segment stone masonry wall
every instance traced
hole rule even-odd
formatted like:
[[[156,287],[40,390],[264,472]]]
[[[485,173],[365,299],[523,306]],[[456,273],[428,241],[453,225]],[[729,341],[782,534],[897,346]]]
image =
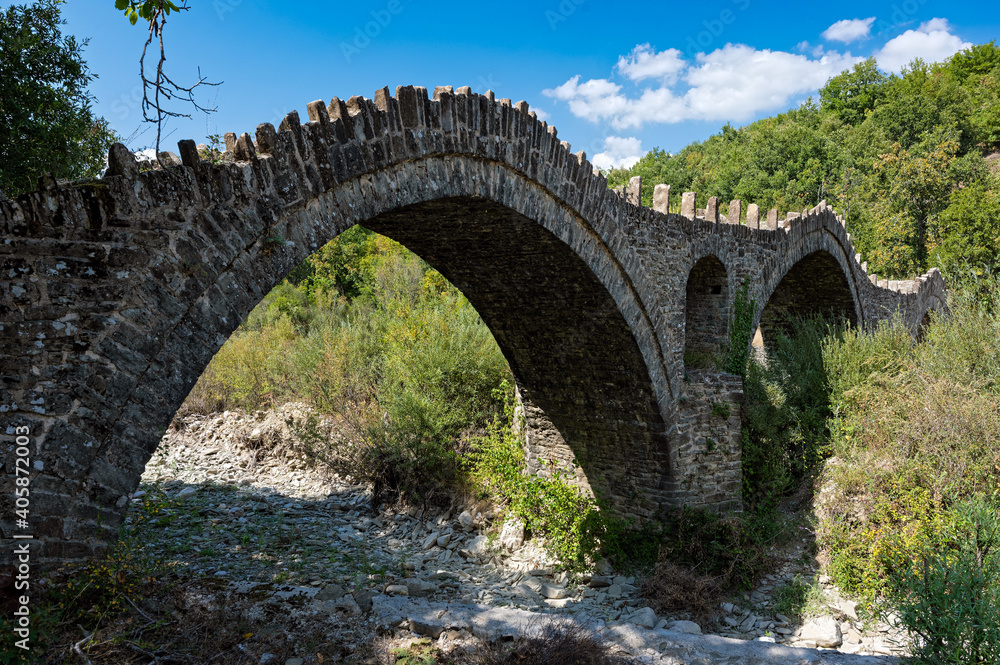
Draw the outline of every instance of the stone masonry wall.
[[[676,449],[679,488],[697,493],[705,499],[703,503],[720,510],[741,511],[742,460],[741,434],[744,399],[742,379],[735,375],[703,370],[689,370],[684,380],[684,389],[679,399],[681,418]]]

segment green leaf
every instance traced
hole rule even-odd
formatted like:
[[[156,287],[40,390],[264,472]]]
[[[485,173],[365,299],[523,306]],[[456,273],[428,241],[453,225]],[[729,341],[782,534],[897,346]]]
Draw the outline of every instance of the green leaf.
[[[129,15],[129,18],[131,25],[135,25],[137,21],[138,17],[137,13],[133,10]]]
[[[124,10],[128,8],[129,4],[129,0],[116,0],[115,6],[117,10]]]

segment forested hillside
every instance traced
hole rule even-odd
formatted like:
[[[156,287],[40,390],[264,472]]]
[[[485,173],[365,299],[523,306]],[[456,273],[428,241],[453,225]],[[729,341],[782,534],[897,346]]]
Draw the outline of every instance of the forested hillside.
[[[1000,49],[992,42],[960,52],[944,63],[930,64],[916,60],[899,75],[882,73],[872,58],[833,78],[820,90],[819,101],[811,99],[797,109],[735,129],[729,125],[703,142],[695,142],[673,155],[656,148],[632,168],[611,170],[608,184],[620,185],[636,174],[643,177],[643,203],[651,206],[653,186],[667,182],[674,192],[695,191],[701,208],[710,195],[724,200],[739,199],[783,212],[803,210],[825,199],[847,218],[848,227],[873,272],[886,277],[911,276],[936,266],[949,274],[971,269],[978,274],[995,269],[1000,261],[1000,163],[988,158],[1000,148]]]

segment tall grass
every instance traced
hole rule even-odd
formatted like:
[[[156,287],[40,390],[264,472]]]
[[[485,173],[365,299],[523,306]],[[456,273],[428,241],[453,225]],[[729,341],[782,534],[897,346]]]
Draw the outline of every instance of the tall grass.
[[[897,321],[871,332],[849,331],[823,348],[831,388],[833,463],[826,465],[819,487],[820,543],[830,561],[829,569],[840,585],[871,599],[890,590],[907,565],[965,546],[955,538],[960,506],[969,501],[985,501],[995,511],[1000,504],[1000,309],[1000,284],[994,279],[956,285],[950,300],[950,314],[933,318],[921,341],[916,343]]]

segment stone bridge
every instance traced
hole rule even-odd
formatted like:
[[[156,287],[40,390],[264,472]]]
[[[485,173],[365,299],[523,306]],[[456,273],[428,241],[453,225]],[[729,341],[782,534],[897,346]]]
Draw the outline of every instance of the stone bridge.
[[[113,538],[147,461],[178,408],[214,354],[255,305],[297,264],[346,229],[358,223],[407,245],[461,289],[489,326],[513,370],[526,420],[526,451],[536,472],[562,465],[623,514],[651,520],[664,508],[687,504],[729,509],[740,507],[739,406],[743,390],[737,377],[685,367],[685,360],[721,351],[728,337],[729,308],[742,284],[759,306],[756,316],[765,339],[787,313],[832,312],[857,325],[870,326],[897,313],[915,332],[930,309],[942,307],[945,285],[936,271],[910,282],[884,282],[866,272],[840,219],[825,204],[783,217],[732,201],[722,215],[715,200],[695,211],[693,193],[681,196],[681,214],[669,214],[669,188],[658,185],[653,209],[640,207],[636,180],[619,193],[524,103],[440,87],[429,100],[425,88],[399,87],[395,93],[308,104],[308,124],[291,112],[278,129],[263,123],[252,137],[227,135],[227,152],[206,160],[191,140],[179,142],[179,159],[171,167],[142,171],[124,145],[111,149],[108,173],[99,181],[68,183],[42,179],[38,190],[0,203],[2,290],[0,294],[0,412],[4,473],[0,526],[4,539],[33,534],[32,559],[47,565],[91,556]],[[14,490],[18,464],[30,471],[28,527],[18,526]]]

